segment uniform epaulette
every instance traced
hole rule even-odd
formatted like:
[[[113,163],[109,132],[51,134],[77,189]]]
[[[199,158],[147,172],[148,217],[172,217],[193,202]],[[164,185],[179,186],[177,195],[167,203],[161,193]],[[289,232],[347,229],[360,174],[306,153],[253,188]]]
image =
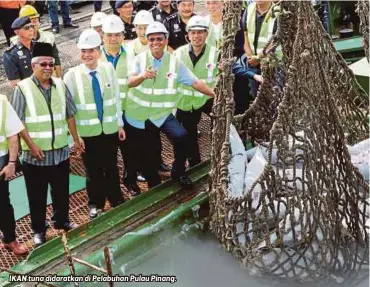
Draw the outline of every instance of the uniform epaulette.
[[[6,48],[5,51],[6,52],[7,52],[15,48],[16,46],[17,48],[17,44],[15,44],[11,45],[11,46]]]
[[[177,12],[175,13],[170,15],[165,18],[165,20],[169,21],[170,20],[177,18],[178,14]]]

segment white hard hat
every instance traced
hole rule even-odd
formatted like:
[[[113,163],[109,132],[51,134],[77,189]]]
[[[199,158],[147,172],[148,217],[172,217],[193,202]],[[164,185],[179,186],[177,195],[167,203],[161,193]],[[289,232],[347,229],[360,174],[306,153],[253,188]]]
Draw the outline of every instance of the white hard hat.
[[[100,46],[101,44],[101,38],[98,32],[93,29],[89,28],[89,29],[84,30],[79,37],[78,44],[77,42],[77,47],[80,49],[92,49]]]
[[[91,27],[95,27],[102,26],[103,20],[103,19],[108,16],[105,13],[101,12],[97,12],[92,15],[90,25]]]
[[[189,20],[186,27],[186,31],[195,30],[208,30],[209,26],[209,25],[206,19],[203,17],[196,15],[194,16],[192,16]]]
[[[146,30],[145,35],[147,38],[150,34],[161,33],[165,34],[166,38],[168,36],[168,32],[166,28],[162,23],[158,22],[154,22],[150,24],[149,25]]]
[[[136,15],[133,22],[134,25],[148,25],[154,22],[154,20],[152,15],[153,14],[148,11],[144,10],[140,10]]]
[[[112,14],[113,15],[108,15],[103,21],[102,29],[104,33],[120,33],[124,31],[124,25],[120,17],[116,15]]]

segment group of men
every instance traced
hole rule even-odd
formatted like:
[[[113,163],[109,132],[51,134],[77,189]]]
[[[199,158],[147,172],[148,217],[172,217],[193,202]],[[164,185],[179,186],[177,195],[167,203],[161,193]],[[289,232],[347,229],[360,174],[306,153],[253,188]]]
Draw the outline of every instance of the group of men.
[[[5,96],[0,96],[0,177],[0,216],[9,220],[0,220],[0,228],[4,236],[4,246],[19,255],[27,253],[27,249],[15,239],[15,225],[13,209],[9,199],[9,179],[14,176],[19,148],[18,139],[19,133],[22,153],[22,167],[27,190],[35,247],[46,242],[46,198],[49,184],[53,203],[53,227],[67,231],[77,226],[69,220],[69,157],[68,132],[72,138],[77,155],[81,155],[86,169],[86,183],[90,220],[102,213],[107,198],[112,208],[124,202],[121,191],[117,160],[118,148],[122,155],[126,172],[123,183],[134,196],[141,193],[137,182],[139,173],[150,189],[161,183],[158,170],[171,170],[171,178],[187,189],[192,187],[192,181],[186,173],[186,161],[190,168],[200,163],[197,126],[203,113],[210,114],[214,95],[213,89],[218,71],[219,49],[222,42],[222,1],[206,1],[210,17],[202,17],[194,14],[194,0],[176,0],[177,13],[169,1],[158,0],[157,5],[148,11],[142,10],[133,15],[131,1],[116,1],[115,6],[118,15],[96,12],[91,18],[91,28],[84,30],[79,37],[77,45],[81,64],[69,69],[63,76],[54,34],[39,30],[38,13],[29,8],[30,14],[16,19],[12,25],[17,35],[13,45],[4,55],[5,70],[14,90],[8,101]],[[245,60],[248,77],[259,81],[258,72],[249,71],[248,63],[258,69],[258,63],[264,56],[257,37],[268,37],[272,32],[269,14],[273,6],[270,0],[268,8],[263,0],[248,7],[248,17],[257,19],[247,24],[246,39],[248,47]],[[166,135],[174,148],[174,159],[171,169],[162,165],[160,132]],[[264,21],[259,20],[262,14],[266,17]]]

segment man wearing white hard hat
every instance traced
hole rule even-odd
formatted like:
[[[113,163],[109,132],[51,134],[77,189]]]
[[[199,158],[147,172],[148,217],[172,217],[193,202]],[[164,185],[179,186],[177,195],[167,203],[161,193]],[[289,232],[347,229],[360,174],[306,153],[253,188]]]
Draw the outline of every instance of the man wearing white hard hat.
[[[133,23],[135,26],[135,30],[137,34],[138,38],[135,39],[126,44],[126,48],[129,59],[130,58],[135,56],[141,52],[145,51],[148,49],[147,44],[147,40],[145,36],[145,32],[149,24],[153,23],[154,21],[153,17],[151,13],[145,10],[140,10],[135,16]]]
[[[182,61],[197,77],[211,87],[215,85],[217,74],[217,69],[218,55],[217,48],[206,43],[208,35],[208,22],[204,17],[198,16],[194,16],[189,19],[186,29],[190,43],[179,48],[174,52],[176,57]],[[210,114],[212,107],[212,101],[208,96],[198,92],[191,87],[179,84],[178,93],[183,95],[178,105],[176,116],[177,119],[188,132],[188,160],[190,168],[200,163],[201,159],[199,150],[197,126],[200,121],[202,113]]]
[[[136,144],[135,148],[129,151],[137,154],[139,158],[145,157],[145,160],[149,163],[143,171],[149,186],[150,187],[161,182],[157,172],[159,161],[156,153],[158,153],[158,146],[153,145],[151,139],[157,137],[159,131],[164,132],[174,146],[175,159],[172,168],[171,177],[186,188],[192,188],[192,182],[185,172],[185,165],[187,154],[187,132],[176,119],[172,113],[177,106],[180,99],[178,92],[178,85],[183,84],[187,86],[191,86],[196,90],[211,97],[215,96],[213,90],[200,80],[196,78],[192,72],[179,60],[175,56],[168,53],[165,49],[168,42],[168,32],[162,23],[154,22],[147,27],[146,36],[148,40],[148,46],[150,50],[139,54],[130,68],[128,82],[130,89],[126,100],[125,119],[127,122],[126,129],[128,136],[128,140],[135,137],[136,133],[143,136]],[[135,174],[129,174],[128,179],[135,180]]]
[[[121,106],[118,83],[115,71],[113,67],[110,63],[99,62],[101,51],[100,49],[101,41],[100,35],[94,29],[87,29],[80,35],[77,46],[80,50],[80,54],[81,64],[69,70],[65,75],[64,80],[73,97],[77,107],[76,122],[78,132],[85,144],[85,152],[83,155],[83,160],[86,168],[87,178],[87,191],[89,199],[89,215],[90,219],[95,218],[103,209],[105,205],[106,197],[109,201],[111,206],[115,207],[123,202],[120,186],[117,164],[118,139],[122,142],[125,138],[125,133],[123,129]]]
[[[92,16],[90,24],[91,28],[98,32],[100,35],[102,39],[103,37],[102,26],[104,18],[108,16],[103,12],[98,11],[100,12],[95,12]]]

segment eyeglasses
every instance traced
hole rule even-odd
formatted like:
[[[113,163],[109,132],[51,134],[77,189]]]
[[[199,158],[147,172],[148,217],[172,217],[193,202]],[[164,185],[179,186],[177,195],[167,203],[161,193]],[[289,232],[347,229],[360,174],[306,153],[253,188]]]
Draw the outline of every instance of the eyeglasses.
[[[165,40],[165,37],[151,37],[153,38],[148,38],[148,41],[152,43],[153,42],[158,41],[156,42],[161,42]]]
[[[22,27],[22,29],[28,31],[26,30],[33,29],[35,28],[35,25],[30,25]]]
[[[43,63],[36,63],[38,64],[42,67],[44,68],[48,66],[51,68],[55,67],[54,66],[54,63],[50,62],[49,63],[45,62],[41,62]]]

